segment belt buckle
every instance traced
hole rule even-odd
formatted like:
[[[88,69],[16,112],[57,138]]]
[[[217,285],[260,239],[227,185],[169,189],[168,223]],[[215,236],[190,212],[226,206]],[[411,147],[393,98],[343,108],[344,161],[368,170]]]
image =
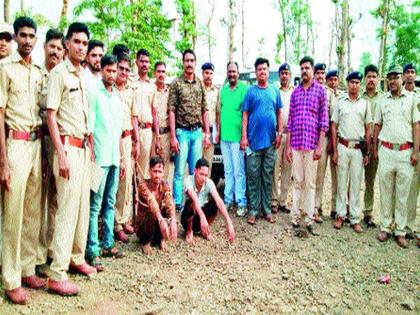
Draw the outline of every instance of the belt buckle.
[[[29,138],[32,142],[33,141],[37,140],[37,132],[35,131],[31,131],[29,134]]]
[[[400,146],[402,145],[398,144],[392,144],[392,150],[395,151],[400,151]]]

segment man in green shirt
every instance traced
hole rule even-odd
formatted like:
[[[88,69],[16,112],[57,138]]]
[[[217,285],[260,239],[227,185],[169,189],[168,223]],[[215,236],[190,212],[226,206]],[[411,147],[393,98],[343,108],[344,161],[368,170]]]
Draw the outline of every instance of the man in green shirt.
[[[242,134],[242,105],[247,89],[247,85],[238,80],[239,74],[238,64],[235,62],[229,62],[227,66],[227,75],[228,81],[221,90],[220,95],[220,108],[217,109],[216,115],[218,132],[216,138],[217,143],[220,135],[221,143],[221,149],[224,165],[225,184],[224,195],[224,201],[228,208],[232,208],[235,201],[238,207],[237,212],[237,216],[245,216],[247,203],[246,194],[246,183],[244,153],[240,149],[240,142]]]

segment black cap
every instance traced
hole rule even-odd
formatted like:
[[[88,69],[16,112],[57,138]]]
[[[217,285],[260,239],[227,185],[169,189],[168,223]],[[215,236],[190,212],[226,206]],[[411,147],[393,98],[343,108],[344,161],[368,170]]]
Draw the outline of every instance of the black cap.
[[[281,65],[280,66],[278,70],[279,74],[281,71],[290,71],[290,65],[286,63],[284,63]]]
[[[322,70],[325,71],[326,69],[326,64],[322,63],[319,63],[315,64],[314,68],[315,72],[318,71]]]
[[[208,63],[204,63],[201,68],[204,72],[206,70],[210,70],[214,71],[214,65],[210,62],[206,62]]]
[[[416,69],[414,64],[413,63],[409,63],[405,65],[404,65],[403,69],[403,73],[404,73],[408,70],[409,70],[413,69],[416,73]]]
[[[328,71],[326,75],[326,79],[328,79],[332,77],[338,77],[338,70],[332,70]]]
[[[347,77],[346,78],[347,81],[353,80],[357,80],[361,81],[363,77],[363,75],[358,71],[354,71],[350,73],[349,73]]]

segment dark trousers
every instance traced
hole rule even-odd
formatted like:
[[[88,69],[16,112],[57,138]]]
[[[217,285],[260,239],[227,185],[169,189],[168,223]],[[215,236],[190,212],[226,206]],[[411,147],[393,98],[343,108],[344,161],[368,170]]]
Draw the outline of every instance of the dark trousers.
[[[192,223],[193,233],[197,233],[201,231],[200,224],[200,220],[199,215],[195,213],[195,211],[193,207],[193,203],[191,199],[187,199],[183,210],[181,216],[181,223],[184,229],[187,230],[188,222],[192,217]],[[210,197],[208,202],[202,207],[202,209],[205,215],[209,225],[212,224],[216,217],[218,212],[217,206],[212,197]]]

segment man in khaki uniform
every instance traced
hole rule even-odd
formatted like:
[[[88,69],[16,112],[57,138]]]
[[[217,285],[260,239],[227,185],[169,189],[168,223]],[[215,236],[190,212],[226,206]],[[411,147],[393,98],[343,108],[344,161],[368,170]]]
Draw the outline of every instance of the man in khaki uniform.
[[[155,114],[154,103],[154,99],[156,92],[156,86],[149,80],[148,73],[150,64],[148,51],[144,49],[140,49],[137,53],[136,60],[139,78],[132,83],[135,90],[135,100],[139,109],[139,114],[138,118],[139,124],[140,153],[137,162],[138,168],[137,166],[139,180],[147,179],[149,176],[149,162],[151,154],[153,135],[152,129],[153,123],[153,117]]]
[[[154,73],[157,92],[154,103],[156,112],[154,126],[153,155],[157,155],[161,156],[164,162],[164,172],[163,179],[169,183],[170,187],[172,187],[174,166],[170,159],[171,152],[170,151],[170,140],[169,117],[168,101],[169,89],[165,83],[166,75],[166,64],[161,61],[155,62]]]
[[[40,104],[41,108],[40,114],[42,119],[43,141],[43,174],[42,201],[41,205],[42,215],[39,243],[37,262],[37,273],[41,275],[47,275],[48,266],[46,264],[47,260],[47,256],[51,257],[51,242],[53,231],[55,214],[57,209],[57,196],[54,178],[52,169],[53,161],[54,147],[49,136],[47,123],[46,110],[46,102],[48,79],[50,71],[58,64],[62,62],[64,54],[63,40],[64,34],[54,28],[47,31],[44,46],[45,59],[43,67],[41,68],[43,79]]]
[[[32,63],[31,53],[36,43],[36,34],[37,26],[31,18],[25,17],[18,17],[14,23],[14,37],[18,47],[16,53],[0,69],[0,181],[5,189],[3,197],[4,206],[3,219],[2,282],[6,295],[13,303],[24,304],[28,302],[29,296],[21,286],[22,283],[31,288],[38,289],[45,287],[46,282],[35,275],[35,267],[41,220],[41,184],[42,180],[41,171],[41,119],[39,115],[39,96],[42,84],[42,76],[40,67]]]
[[[203,64],[201,68],[202,70],[202,77],[205,93],[206,100],[208,107],[208,116],[210,131],[211,136],[213,136],[213,132],[216,132],[215,128],[217,128],[216,123],[216,109],[219,108],[220,97],[220,93],[219,88],[214,85],[213,83],[214,65],[209,62]],[[212,165],[214,153],[214,145],[212,140],[210,146],[206,149],[203,148],[203,156],[209,163],[209,176],[211,176]]]
[[[364,209],[364,221],[367,227],[375,227],[375,224],[373,220],[374,188],[374,184],[376,176],[378,164],[378,161],[372,158],[370,158],[368,163],[365,167],[365,174]],[[377,103],[383,93],[377,89],[378,75],[379,72],[377,67],[374,65],[369,65],[364,68],[365,82],[366,88],[362,95],[362,97],[368,101],[368,105],[372,116],[372,121],[375,114]],[[373,143],[373,134],[374,126],[373,122],[370,126],[371,143]]]
[[[381,210],[380,217],[380,232],[377,239],[382,242],[387,240],[391,232],[392,220],[394,215],[395,225],[394,233],[397,243],[404,248],[409,244],[405,238],[407,221],[407,203],[411,184],[418,158],[420,133],[420,112],[418,106],[418,101],[413,94],[406,91],[402,88],[402,68],[398,66],[391,66],[387,74],[387,79],[390,91],[381,97],[377,105],[375,116],[374,143],[374,157],[379,160],[378,170],[379,178]],[[377,146],[379,138],[379,151]]]
[[[47,104],[47,121],[51,139],[55,148],[53,168],[56,183],[58,208],[56,214],[54,232],[52,240],[52,263],[50,267],[51,273],[48,283],[49,290],[54,293],[62,295],[73,295],[78,294],[79,288],[68,280],[66,272],[69,267],[76,272],[85,275],[89,275],[96,272],[96,269],[88,265],[85,260],[85,251],[89,222],[89,203],[92,150],[87,147],[88,127],[88,114],[89,110],[86,84],[80,63],[82,62],[86,55],[88,40],[90,35],[86,25],[77,22],[70,25],[66,36],[66,44],[68,51],[68,58],[62,63],[54,68],[50,74],[48,85]]]
[[[274,168],[271,196],[271,207],[273,213],[277,213],[279,210],[283,212],[290,213],[290,209],[287,208],[286,203],[289,187],[291,182],[292,164],[286,159],[286,152],[287,124],[289,111],[290,99],[294,87],[290,83],[291,77],[291,73],[289,64],[285,63],[280,66],[278,71],[280,82],[280,95],[282,106],[283,133],[281,145],[277,152],[277,157]]]
[[[407,224],[407,228],[408,232],[407,237],[414,238],[414,234],[417,233],[418,245],[420,248],[420,226],[416,227],[416,217],[419,210],[418,201],[419,201],[420,181],[420,163],[417,163],[417,170],[414,174],[412,183],[407,204],[408,210]],[[416,74],[416,70],[415,66],[411,63],[404,65],[403,74],[404,88],[405,90],[413,93],[417,98],[420,104],[420,88],[415,86]]]
[[[348,95],[339,100],[335,106],[332,118],[331,135],[333,150],[333,161],[337,168],[338,178],[337,209],[337,219],[334,228],[341,229],[347,215],[346,206],[346,200],[348,188],[348,182],[350,182],[350,194],[349,198],[350,212],[350,224],[355,232],[361,233],[363,230],[360,224],[360,216],[361,212],[360,203],[360,190],[363,170],[362,166],[368,164],[368,151],[367,149],[370,145],[370,134],[369,126],[372,121],[370,109],[366,100],[360,97],[359,93],[362,74],[357,71],[349,74],[346,79],[348,86]]]
[[[135,101],[134,92],[132,85],[128,80],[131,67],[131,62],[129,56],[123,53],[118,55],[118,63],[116,85],[123,107],[122,110],[123,128],[122,139],[124,166],[125,164],[125,176],[120,178],[118,192],[117,190],[115,209],[115,221],[114,232],[117,239],[125,243],[129,241],[127,234],[134,234],[134,229],[131,223],[131,219],[133,214],[133,210],[132,203],[130,202],[132,194],[134,167],[134,163],[138,158],[140,149],[138,127],[138,107]]]

